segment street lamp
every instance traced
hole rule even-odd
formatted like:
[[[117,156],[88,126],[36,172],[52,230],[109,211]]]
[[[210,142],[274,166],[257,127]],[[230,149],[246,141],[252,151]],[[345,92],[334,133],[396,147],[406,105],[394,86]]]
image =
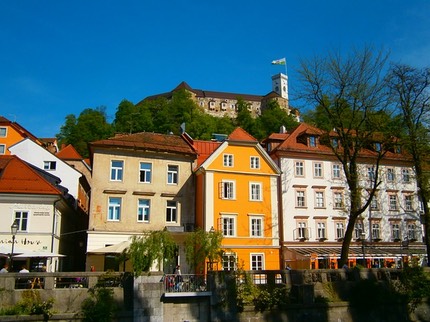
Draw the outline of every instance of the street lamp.
[[[15,220],[11,226],[12,242],[12,246],[10,258],[10,268],[12,271],[13,267],[13,255],[14,251],[15,237],[17,233],[18,229],[18,224],[16,220]]]
[[[365,268],[367,267],[366,263],[365,248],[365,233],[360,233],[360,236],[362,244],[363,261],[363,264]]]

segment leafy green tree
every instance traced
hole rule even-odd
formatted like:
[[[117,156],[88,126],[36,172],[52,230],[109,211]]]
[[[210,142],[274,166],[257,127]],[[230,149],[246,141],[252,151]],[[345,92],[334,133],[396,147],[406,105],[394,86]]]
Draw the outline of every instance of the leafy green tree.
[[[122,100],[118,107],[115,115],[114,126],[116,132],[125,133],[134,133],[153,130],[152,118],[152,114],[147,106],[143,104],[139,106],[134,105],[133,103],[127,100]]]
[[[281,109],[277,101],[272,99],[263,110],[260,116],[256,119],[257,128],[258,132],[254,134],[258,139],[262,139],[267,137],[272,133],[279,133],[281,126],[285,126],[288,131],[294,128],[298,125],[293,116],[288,114],[285,110]]]
[[[104,107],[99,107],[95,109],[87,108],[81,112],[78,118],[71,114],[67,116],[65,125],[61,127],[60,134],[56,135],[60,144],[72,144],[79,153],[84,157],[88,157],[89,153],[87,144],[90,142],[107,138],[112,135],[113,131],[112,126],[107,121],[107,117],[105,112],[106,108]]]
[[[141,236],[133,236],[132,241],[128,250],[128,256],[131,260],[135,276],[139,276],[143,272],[148,272],[154,263],[161,269],[162,260],[168,260],[173,259],[176,254],[177,249],[177,245],[172,238],[171,233],[166,230],[161,231],[154,231],[146,232]]]
[[[252,116],[249,107],[250,109],[251,104],[245,101],[243,98],[239,97],[237,103],[237,115],[235,121],[236,125],[242,128],[249,133],[253,133],[255,130],[256,122],[254,118]]]
[[[187,234],[184,245],[185,245],[186,260],[189,265],[193,268],[195,272],[203,271],[206,260],[210,263],[214,263],[222,257],[222,253],[221,246],[223,236],[221,232],[217,231],[212,231],[207,232],[200,228],[191,233]]]
[[[402,144],[410,153],[413,159],[419,195],[422,203],[424,215],[425,241],[427,248],[427,258],[430,258],[430,214],[429,205],[430,197],[429,174],[426,170],[428,159],[430,152],[429,140],[430,94],[430,68],[417,69],[406,65],[396,64],[391,66],[388,78],[388,82],[394,104],[397,109],[405,131],[402,137]]]
[[[337,53],[331,53],[326,57],[302,61],[300,72],[303,83],[302,97],[311,104],[318,107],[318,113],[326,123],[322,129],[325,142],[342,165],[349,192],[348,224],[342,244],[341,257],[340,261],[342,266],[348,259],[350,245],[356,222],[360,215],[368,208],[375,193],[380,183],[379,174],[379,165],[387,150],[391,148],[392,139],[390,133],[383,133],[379,139],[383,148],[374,150],[373,168],[375,174],[368,184],[362,185],[359,158],[363,150],[371,148],[376,135],[380,135],[383,129],[378,121],[382,111],[386,112],[388,104],[388,98],[383,73],[388,56],[382,52],[374,53],[371,48],[366,47],[362,50],[355,50],[350,54],[344,57]],[[331,131],[335,131],[337,140],[331,140]]]

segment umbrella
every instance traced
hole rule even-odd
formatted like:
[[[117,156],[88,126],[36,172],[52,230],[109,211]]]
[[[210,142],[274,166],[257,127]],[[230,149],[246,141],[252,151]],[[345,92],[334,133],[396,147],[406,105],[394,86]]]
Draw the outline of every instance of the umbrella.
[[[35,258],[54,257],[65,257],[65,255],[54,253],[39,251],[28,251],[30,252],[25,252],[21,254],[15,255],[14,254],[13,258]]]
[[[99,254],[104,254],[109,253],[120,254],[124,251],[130,246],[130,242],[128,241],[124,241],[117,244],[112,245],[96,249],[88,251],[88,253]]]

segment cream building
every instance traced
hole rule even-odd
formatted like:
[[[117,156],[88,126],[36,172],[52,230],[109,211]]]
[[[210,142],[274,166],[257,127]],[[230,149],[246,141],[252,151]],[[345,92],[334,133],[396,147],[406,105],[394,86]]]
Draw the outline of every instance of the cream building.
[[[87,252],[87,269],[93,265],[96,270],[119,269],[119,267],[112,267],[114,261],[108,254],[104,255],[95,254],[95,250],[129,241],[132,236],[139,236],[145,231],[166,229],[172,232],[178,244],[182,244],[185,232],[193,230],[195,217],[194,208],[194,201],[195,193],[192,172],[194,162],[197,156],[194,150],[179,136],[143,132],[129,135],[118,135],[112,138],[91,143],[90,148],[92,163],[92,190],[91,197]],[[183,268],[183,273],[187,270],[183,251],[181,247],[175,264],[180,263]]]

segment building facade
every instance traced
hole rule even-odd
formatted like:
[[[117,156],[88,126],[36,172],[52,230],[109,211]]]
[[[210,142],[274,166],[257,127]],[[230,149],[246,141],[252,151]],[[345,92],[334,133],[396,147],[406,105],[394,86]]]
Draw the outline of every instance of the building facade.
[[[320,141],[321,131],[302,122],[292,133],[281,133],[272,135],[265,142],[270,154],[277,163],[282,171],[280,183],[280,193],[282,197],[282,239],[284,264],[297,268],[337,268],[342,243],[348,222],[349,191],[341,164],[329,147]],[[367,267],[391,267],[414,257],[419,260],[423,259],[422,227],[420,219],[420,203],[417,196],[417,186],[414,178],[411,158],[400,150],[386,153],[379,167],[380,184],[366,212],[362,214],[356,223],[349,254],[350,266],[354,265],[359,261]],[[370,184],[375,175],[375,159],[364,152],[359,161],[359,173],[363,202],[369,198]]]
[[[199,141],[194,141],[193,145],[199,153],[199,162],[196,172],[196,224],[206,231],[213,229],[222,232],[223,238],[222,243],[223,257],[222,261],[212,268],[222,270],[233,270],[239,268],[246,270],[261,270],[280,269],[280,248],[278,214],[277,181],[280,173],[278,168],[255,138],[241,128],[237,128],[223,142]]]
[[[87,252],[87,270],[92,266],[97,270],[119,269],[114,260],[107,255],[96,254],[97,249],[118,244],[129,241],[134,236],[140,236],[145,232],[166,229],[172,233],[177,243],[181,246],[184,240],[186,231],[193,231],[195,219],[194,206],[194,184],[192,172],[196,154],[192,147],[180,136],[151,133],[144,132],[128,135],[118,135],[110,139],[97,141],[90,144],[90,148],[92,163],[92,185]],[[184,274],[187,270],[183,247],[180,247],[174,264],[181,264]],[[171,273],[174,266],[162,268]]]

